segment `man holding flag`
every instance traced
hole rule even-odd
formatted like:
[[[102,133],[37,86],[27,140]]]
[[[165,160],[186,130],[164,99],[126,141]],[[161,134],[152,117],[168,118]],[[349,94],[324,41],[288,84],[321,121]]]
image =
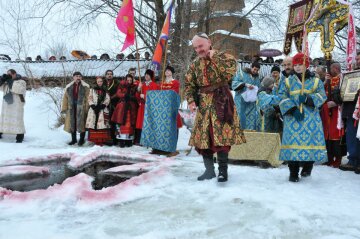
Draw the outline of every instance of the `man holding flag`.
[[[147,100],[144,119],[144,123],[141,138],[141,145],[153,148],[151,153],[160,154],[166,154],[169,158],[178,154],[176,150],[177,142],[177,126],[176,122],[180,101],[179,90],[180,84],[172,79],[172,75],[174,72],[174,68],[167,66],[165,70],[165,64],[164,64],[162,78],[160,83],[162,91],[152,91],[147,94]],[[169,38],[169,33],[171,17],[173,1],[168,9],[167,14],[159,39],[158,44],[154,53],[153,62],[159,70],[163,54],[165,53],[164,63],[166,61],[166,55],[167,41]],[[166,71],[166,81],[164,76]]]

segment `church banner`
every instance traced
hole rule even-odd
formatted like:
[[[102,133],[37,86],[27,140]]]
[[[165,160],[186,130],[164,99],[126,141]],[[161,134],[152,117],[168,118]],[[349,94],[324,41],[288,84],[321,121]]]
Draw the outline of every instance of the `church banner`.
[[[295,45],[298,52],[302,50],[302,42],[304,24],[309,17],[311,13],[311,10],[313,6],[313,0],[304,0],[293,4],[289,6],[289,15],[287,29],[285,39],[284,50],[283,50],[285,55],[289,54],[291,50],[292,41],[294,38],[295,42]]]

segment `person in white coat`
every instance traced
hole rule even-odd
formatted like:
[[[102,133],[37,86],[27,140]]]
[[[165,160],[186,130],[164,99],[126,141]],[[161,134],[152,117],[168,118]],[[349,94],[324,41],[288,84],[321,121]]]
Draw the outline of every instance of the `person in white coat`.
[[[86,129],[88,129],[88,140],[100,146],[106,143],[111,140],[109,118],[109,111],[108,106],[110,102],[110,97],[107,92],[106,88],[103,84],[103,79],[100,77],[96,77],[96,86],[91,89],[90,90],[88,101],[90,108],[89,107],[86,123]]]
[[[26,88],[26,82],[22,79],[21,75],[17,74],[15,70],[11,69],[7,71],[7,73],[2,76],[0,80],[0,90],[3,91],[4,96],[3,97],[2,108],[0,118],[0,138],[2,138],[2,134],[11,134],[16,135],[16,143],[22,143],[24,139],[25,130],[24,119],[24,111]]]

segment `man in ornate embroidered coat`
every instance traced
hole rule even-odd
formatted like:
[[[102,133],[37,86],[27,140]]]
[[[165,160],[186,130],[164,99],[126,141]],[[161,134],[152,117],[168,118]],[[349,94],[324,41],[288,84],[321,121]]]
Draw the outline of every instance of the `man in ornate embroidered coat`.
[[[205,33],[199,33],[194,36],[192,42],[193,46],[198,56],[189,67],[188,71],[185,78],[185,96],[187,100],[189,108],[193,112],[197,109],[196,117],[190,140],[189,145],[194,146],[198,153],[202,154],[206,172],[197,179],[200,180],[211,179],[215,177],[213,154],[217,153],[218,157],[219,169],[218,181],[221,182],[227,181],[228,176],[227,171],[228,155],[231,145],[245,143],[245,138],[241,129],[231,93],[229,89],[229,85],[236,71],[236,62],[233,56],[213,50],[211,48],[211,42]]]
[[[21,76],[17,74],[15,70],[11,69],[0,78],[0,90],[4,92],[4,94],[0,118],[0,139],[3,133],[8,134],[16,134],[16,143],[22,143],[24,136],[25,132],[24,117],[24,111],[26,88],[26,81],[22,80]]]
[[[256,101],[250,102],[245,101],[242,95],[246,90],[253,90],[255,85],[259,89],[261,84],[258,73],[260,69],[260,65],[257,61],[251,64],[251,69],[247,68],[243,69],[239,69],[236,75],[233,79],[232,84],[232,88],[235,92],[235,101],[237,112],[239,116],[242,128],[250,130],[260,130],[260,116],[256,106]]]
[[[73,81],[66,86],[64,95],[62,103],[62,112],[67,114],[66,115],[64,127],[64,131],[71,133],[72,139],[69,145],[74,145],[77,141],[76,132],[80,132],[80,139],[78,143],[79,147],[83,145],[85,141],[85,128],[89,106],[88,100],[90,88],[89,85],[82,80],[82,74],[79,72],[74,72],[73,77]]]
[[[319,112],[320,108],[326,100],[326,95],[324,89],[323,83],[311,73],[307,69],[305,73],[304,94],[301,94],[302,83],[301,80],[301,75],[309,65],[309,61],[306,57],[306,64],[303,66],[304,54],[298,53],[293,58],[294,69],[295,73],[280,83],[279,95],[282,99],[279,105],[284,119],[284,126],[280,156],[280,160],[288,161],[288,165],[290,170],[290,174],[289,181],[295,182],[299,181],[299,172],[300,162],[304,162],[303,169],[301,173],[302,177],[310,176],[314,161],[325,161],[327,157],[326,152],[324,136],[322,124]],[[303,112],[299,112],[301,103]]]
[[[321,117],[323,125],[327,151],[328,159],[328,165],[337,168],[341,165],[342,154],[341,149],[340,140],[344,133],[342,130],[337,128],[338,124],[339,116],[339,105],[341,105],[340,93],[339,86],[340,88],[341,66],[339,63],[332,63],[330,69],[330,74],[326,74],[325,86],[325,90],[327,97],[327,101],[323,106],[321,110]]]

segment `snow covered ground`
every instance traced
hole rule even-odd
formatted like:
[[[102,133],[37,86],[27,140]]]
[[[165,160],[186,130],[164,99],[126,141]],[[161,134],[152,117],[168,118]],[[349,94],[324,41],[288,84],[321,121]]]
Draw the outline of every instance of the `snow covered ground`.
[[[181,153],[178,157],[170,159],[148,156],[149,148],[134,147],[126,150],[113,147],[94,147],[87,144],[81,148],[66,145],[71,136],[60,129],[52,130],[48,127],[54,125],[55,117],[47,106],[52,102],[39,92],[31,91],[26,95],[25,120],[27,131],[24,143],[16,145],[14,136],[6,135],[0,141],[0,164],[10,164],[15,161],[46,158],[50,155],[67,155],[75,163],[84,156],[94,155],[103,152],[148,158],[152,163],[153,171],[133,178],[119,185],[94,192],[89,185],[91,178],[83,173],[68,179],[61,185],[57,185],[48,189],[22,193],[8,191],[0,197],[0,239],[17,238],[56,239],[71,238],[152,238],[156,239],[167,238],[262,238],[314,238],[331,239],[360,238],[360,176],[350,172],[345,172],[324,166],[316,166],[311,177],[296,184],[288,182],[288,169],[284,166],[278,168],[262,169],[257,167],[230,165],[229,171],[230,175],[229,182],[220,185],[216,180],[197,182],[195,178],[203,172],[202,158],[193,151],[189,156],[184,156],[190,134],[185,128],[181,129],[178,147]]]

